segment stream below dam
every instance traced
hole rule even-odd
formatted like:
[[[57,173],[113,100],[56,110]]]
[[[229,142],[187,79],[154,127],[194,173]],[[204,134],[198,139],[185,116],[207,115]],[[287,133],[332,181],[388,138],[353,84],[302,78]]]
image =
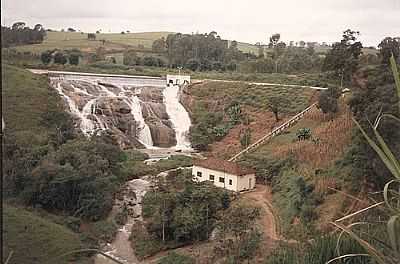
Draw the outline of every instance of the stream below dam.
[[[131,264],[135,264],[139,262],[134,253],[129,240],[133,224],[137,221],[142,221],[142,200],[150,185],[150,181],[146,177],[141,179],[135,179],[126,183],[122,190],[121,195],[122,199],[116,199],[113,210],[114,212],[124,205],[127,206],[128,213],[128,217],[125,225],[119,228],[115,238],[112,243],[105,245],[103,252],[124,263]],[[96,255],[94,259],[94,264],[115,264],[115,262],[101,255]]]

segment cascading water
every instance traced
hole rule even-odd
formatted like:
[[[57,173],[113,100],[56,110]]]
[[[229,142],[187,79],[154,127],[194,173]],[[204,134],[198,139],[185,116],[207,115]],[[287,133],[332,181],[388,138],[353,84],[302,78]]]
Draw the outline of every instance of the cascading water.
[[[175,147],[177,149],[186,150],[190,150],[191,146],[190,142],[188,138],[188,134],[191,124],[190,116],[184,107],[180,102],[179,98],[180,92],[180,87],[176,85],[170,85],[165,88],[163,92],[166,109],[167,113],[169,116],[176,134],[176,139],[177,143]]]
[[[133,96],[130,98],[123,99],[125,103],[130,106],[132,115],[134,116],[134,118],[138,124],[139,128],[138,129],[138,135],[137,135],[140,142],[147,148],[152,148],[153,144],[151,133],[149,126],[145,123],[145,121],[143,117],[141,106],[139,98],[137,96]]]
[[[190,143],[188,139],[188,133],[191,123],[189,115],[184,107],[179,101],[179,86],[173,86],[165,87],[165,81],[160,79],[151,79],[147,78],[139,79],[130,78],[82,76],[63,75],[62,77],[52,77],[51,81],[54,87],[58,92],[66,101],[72,114],[79,120],[79,129],[87,136],[91,136],[102,131],[110,129],[114,131],[121,129],[118,133],[127,133],[147,148],[154,148],[154,140],[152,137],[152,132],[156,132],[158,147],[162,138],[170,137],[171,139],[166,147],[171,146],[176,139],[176,145],[174,148],[180,150],[191,150]],[[154,100],[151,94],[146,91],[150,87],[158,91],[162,97],[161,101],[157,101],[158,107],[162,106],[168,117],[163,117],[165,120],[154,122],[154,117],[160,117],[160,108],[154,108]],[[122,107],[127,110],[122,109],[124,114],[123,118],[133,120],[126,126],[119,126],[118,123],[121,117],[121,112],[114,112]],[[175,131],[175,139],[172,134],[164,129]],[[146,122],[150,122],[152,126],[151,130]],[[128,118],[130,114],[134,118]],[[144,111],[146,114],[146,119],[144,116]],[[134,126],[135,130],[130,129]],[[146,101],[141,101],[145,98]]]

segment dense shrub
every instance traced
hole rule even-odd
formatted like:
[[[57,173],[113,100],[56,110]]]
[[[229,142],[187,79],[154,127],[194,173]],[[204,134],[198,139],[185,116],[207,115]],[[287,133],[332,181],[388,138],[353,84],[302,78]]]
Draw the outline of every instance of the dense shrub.
[[[172,241],[176,243],[189,243],[195,241],[208,239],[215,225],[217,212],[228,207],[229,203],[228,193],[224,190],[216,187],[206,182],[200,183],[193,182],[191,179],[191,174],[187,175],[183,171],[174,177],[181,177],[179,181],[183,184],[182,189],[177,190],[174,181],[159,182],[154,190],[147,192],[143,200],[143,216],[146,221],[146,228],[149,234],[162,241]]]
[[[64,211],[71,215],[96,220],[106,215],[112,207],[113,193],[117,190],[120,173],[120,168],[119,164],[122,160],[123,156],[119,148],[101,138],[94,137],[90,140],[84,139],[78,139],[70,141],[64,144],[57,150],[48,154],[38,165],[32,172],[32,180],[26,184],[22,194],[25,201],[29,204],[39,204],[44,208],[50,210],[59,210]]]
[[[62,64],[62,65],[66,64],[68,60],[67,59],[66,55],[64,53],[60,52],[56,52],[54,56],[54,63],[58,64]]]
[[[46,51],[41,54],[41,59],[42,63],[46,65],[50,63],[52,60],[52,55],[51,51]]]

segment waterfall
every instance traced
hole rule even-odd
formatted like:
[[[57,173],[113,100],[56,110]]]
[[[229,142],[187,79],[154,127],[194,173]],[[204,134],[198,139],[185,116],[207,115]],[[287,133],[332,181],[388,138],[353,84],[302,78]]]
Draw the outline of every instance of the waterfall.
[[[137,96],[133,96],[130,98],[125,98],[124,101],[130,108],[133,116],[138,125],[138,134],[137,136],[139,141],[147,148],[152,148],[153,144],[152,138],[149,126],[145,123],[145,121],[143,117],[141,106],[139,98]]]
[[[176,139],[177,143],[175,147],[177,149],[186,150],[190,150],[191,146],[190,142],[188,138],[188,134],[191,124],[190,116],[184,107],[180,102],[179,97],[180,91],[180,87],[176,85],[170,85],[165,88],[163,92],[165,105],[166,107],[166,111],[169,116],[174,129],[176,134]]]
[[[108,99],[118,99],[125,103],[137,125],[136,135],[136,139],[147,148],[155,148],[150,129],[143,116],[142,107],[147,106],[140,100],[139,95],[146,86],[155,87],[162,89],[163,98],[163,102],[171,124],[175,132],[176,143],[175,150],[191,150],[191,145],[188,137],[188,133],[191,125],[191,121],[188,113],[179,100],[180,92],[179,86],[171,86],[165,87],[165,82],[161,80],[133,79],[129,78],[113,78],[66,75],[62,77],[55,77],[51,78],[52,85],[65,100],[67,102],[70,112],[80,120],[79,126],[81,130],[86,136],[90,136],[100,131],[116,128],[109,121],[109,116],[105,115],[101,108],[96,111],[98,104],[106,105]],[[152,108],[147,107],[149,112]]]
[[[147,148],[154,148],[150,129],[143,118],[141,102],[137,95],[141,93],[141,88],[126,89],[124,85],[130,85],[130,80],[110,80],[108,81],[116,86],[117,94],[111,89],[98,83],[98,80],[86,77],[84,78],[69,76],[65,78],[51,78],[52,84],[58,92],[67,102],[70,112],[80,120],[80,129],[86,136],[90,136],[99,130],[103,131],[109,129],[107,123],[102,120],[103,114],[99,115],[96,114],[97,103],[100,98],[121,98],[130,109],[135,121],[137,122],[137,140]],[[89,100],[83,107],[81,112],[73,98],[69,93],[73,93],[78,98],[89,98]],[[88,90],[84,86],[80,87],[76,81],[78,81],[92,85],[94,88],[92,90],[94,94],[89,93]],[[63,88],[62,83],[70,85],[73,91],[66,92]],[[133,86],[139,81],[134,81]],[[139,82],[140,86],[144,84]]]

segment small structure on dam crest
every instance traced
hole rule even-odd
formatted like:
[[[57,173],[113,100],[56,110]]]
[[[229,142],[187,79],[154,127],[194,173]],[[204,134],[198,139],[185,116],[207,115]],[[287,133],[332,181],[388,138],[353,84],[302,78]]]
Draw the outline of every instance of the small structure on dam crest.
[[[193,166],[192,173],[195,180],[200,182],[205,181],[211,181],[215,186],[238,192],[254,189],[255,187],[255,170],[251,168],[244,167],[234,162],[212,158],[201,160],[195,160]]]
[[[190,84],[191,77],[187,75],[167,75],[166,78],[168,87],[170,85],[179,85]]]

